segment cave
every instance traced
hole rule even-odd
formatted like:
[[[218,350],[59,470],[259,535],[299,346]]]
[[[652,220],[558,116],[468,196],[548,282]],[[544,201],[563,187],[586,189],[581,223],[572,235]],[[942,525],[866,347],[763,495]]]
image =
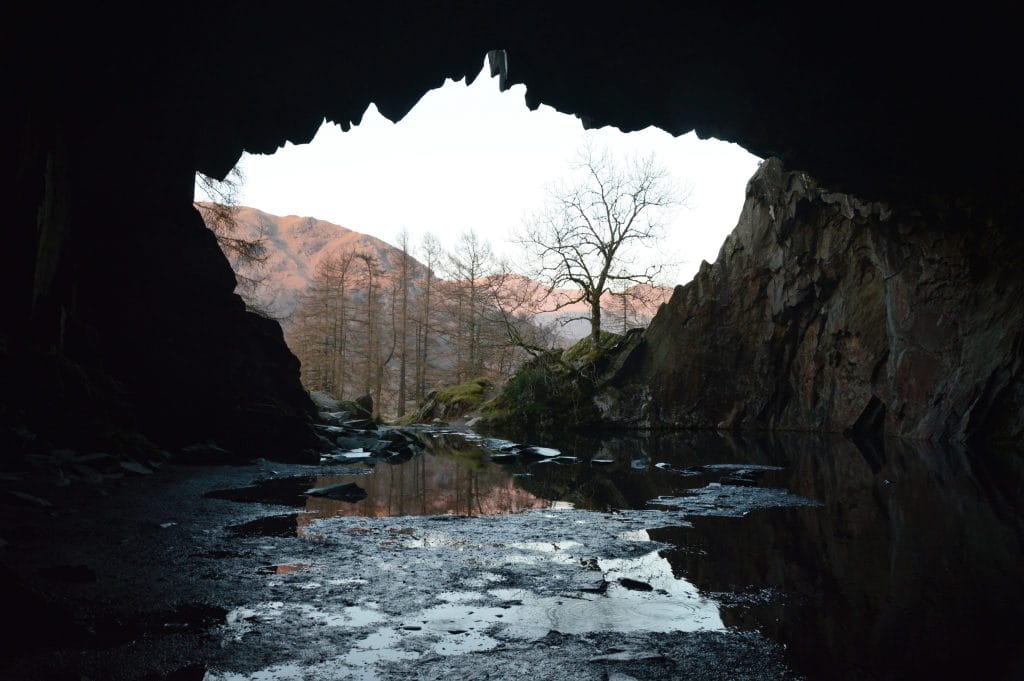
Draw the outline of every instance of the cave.
[[[1016,82],[1016,23],[976,6],[958,10],[764,5],[754,9],[640,3],[612,13],[589,3],[451,2],[421,4],[397,2],[291,7],[222,2],[199,10],[173,2],[141,9],[40,3],[6,9],[3,201],[8,211],[7,244],[0,254],[0,362],[5,459],[21,455],[28,432],[40,447],[174,450],[211,440],[243,455],[309,460],[315,407],[299,383],[299,369],[276,324],[246,312],[228,264],[191,204],[195,172],[225,176],[243,152],[270,153],[286,142],[308,143],[324,119],[349,127],[371,103],[397,121],[433,86],[477,73],[482,55],[507,84],[526,84],[529,105],[545,104],[580,117],[586,126],[612,125],[626,132],[653,125],[677,135],[692,131],[738,144],[828,188],[909,216],[936,236],[967,264],[966,284],[986,282],[970,300],[1010,321],[1021,319],[1022,210],[1022,93]],[[1010,329],[990,356],[981,338],[975,355],[995,378],[981,387],[983,409],[959,417],[967,425],[904,428],[896,435],[970,437],[991,428],[1013,441],[1024,434],[1024,345],[1020,329]],[[889,415],[915,405],[869,393],[846,421],[830,420],[831,430],[876,431]],[[956,360],[936,368],[956,383]],[[790,416],[770,424],[783,428],[806,423]]]
[[[445,4],[441,9],[397,4],[368,8],[255,11],[236,5],[206,9],[196,17],[171,4],[146,20],[113,10],[18,8],[8,46],[12,104],[4,113],[7,133],[4,196],[12,216],[3,264],[7,369],[5,412],[83,411],[81,422],[66,428],[96,431],[99,422],[132,422],[167,447],[217,436],[245,449],[302,441],[300,424],[311,414],[277,330],[245,313],[232,293],[232,276],[188,203],[195,170],[223,177],[244,151],[267,154],[286,141],[308,142],[324,118],[348,126],[371,102],[395,121],[446,77],[473,76],[483,53],[508,83],[525,83],[530,106],[543,102],[595,126],[612,125],[626,131],[654,125],[678,135],[689,131],[739,143],[760,157],[779,157],[789,169],[806,171],[826,187],[927,214],[941,230],[970,232],[991,224],[1015,241],[1020,179],[1021,132],[1006,124],[1020,111],[1020,93],[1006,84],[1013,43],[1006,24],[979,11],[955,17],[898,10],[844,14],[767,8],[751,11],[643,6],[613,19],[584,6]],[[240,436],[271,422],[256,438]],[[985,253],[971,256],[983,269]]]

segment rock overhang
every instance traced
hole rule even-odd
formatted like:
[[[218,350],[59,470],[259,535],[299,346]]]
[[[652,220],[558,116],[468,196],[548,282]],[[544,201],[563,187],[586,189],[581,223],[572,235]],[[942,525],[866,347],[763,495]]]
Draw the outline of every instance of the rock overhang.
[[[96,29],[81,31],[82,10],[57,13],[36,9],[13,39],[22,105],[49,107],[63,99],[43,83],[58,84],[77,101],[53,114],[83,123],[75,134],[123,132],[143,144],[159,142],[190,155],[194,166],[213,175],[224,175],[243,150],[267,154],[286,142],[308,142],[324,118],[347,126],[373,102],[386,117],[400,120],[425,92],[451,78],[473,77],[490,49],[507,53],[507,85],[525,83],[530,106],[542,103],[578,116],[589,126],[613,125],[627,131],[655,125],[675,134],[696,133],[739,143],[757,155],[781,157],[790,168],[806,169],[827,186],[879,199],[1000,194],[1019,184],[1022,137],[1014,124],[1022,110],[1022,94],[1012,84],[1012,22],[978,7],[953,17],[888,7],[882,13],[863,6],[856,12],[794,6],[740,10],[641,3],[627,13],[607,14],[588,4],[450,2],[422,7],[395,2],[343,7],[317,3],[293,9],[221,5],[192,14],[175,4],[163,8],[157,21],[113,12]]]
[[[194,171],[224,175],[243,151],[270,152],[287,141],[307,142],[325,118],[344,125],[358,120],[371,103],[392,120],[403,117],[427,91],[450,78],[473,77],[490,50],[503,50],[506,86],[524,82],[529,106],[544,103],[595,126],[613,125],[627,131],[655,125],[677,135],[691,131],[739,143],[758,156],[779,156],[790,169],[805,170],[830,189],[937,216],[946,231],[979,234],[992,221],[1014,235],[1021,198],[1023,137],[1019,131],[1022,91],[1012,86],[1014,22],[974,7],[952,19],[889,7],[884,13],[768,6],[753,10],[637,4],[626,14],[603,14],[587,3],[468,2],[414,5],[396,1],[350,6],[331,4],[278,7],[219,4],[194,12],[181,3],[152,6],[145,17],[110,4],[99,8],[44,2],[7,10],[4,48],[11,105],[0,111],[5,153],[0,198],[9,209],[10,244],[0,255],[0,290],[7,313],[0,325],[0,338],[64,351],[71,359],[123,383],[137,406],[156,383],[161,401],[151,431],[173,433],[183,424],[197,424],[186,438],[199,441],[234,423],[243,430],[264,419],[270,404],[281,431],[300,439],[301,424],[314,412],[298,381],[298,364],[285,349],[276,325],[249,318],[236,295],[228,265],[191,207]],[[53,385],[28,379],[31,390],[45,394]],[[14,389],[4,400],[25,403],[25,396]]]

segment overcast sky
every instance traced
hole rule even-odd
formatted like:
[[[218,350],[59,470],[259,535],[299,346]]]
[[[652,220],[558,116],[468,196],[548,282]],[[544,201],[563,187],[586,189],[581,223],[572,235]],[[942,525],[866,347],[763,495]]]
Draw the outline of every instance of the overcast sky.
[[[428,230],[450,248],[461,231],[472,228],[488,238],[496,250],[517,258],[508,236],[544,203],[546,187],[564,175],[577,150],[588,139],[620,156],[655,154],[681,188],[690,190],[686,208],[676,211],[659,252],[681,264],[670,283],[688,282],[703,259],[713,261],[726,235],[735,225],[743,201],[745,184],[759,160],[737,145],[711,140],[699,141],[693,133],[677,138],[653,128],[625,135],[614,128],[584,131],[579,120],[544,106],[532,112],[525,106],[523,85],[499,93],[498,82],[484,73],[470,86],[449,80],[440,88],[427,93],[410,113],[396,125],[370,106],[359,125],[344,133],[334,124],[324,124],[310,145],[287,145],[272,155],[246,155],[241,164],[245,179],[240,203],[274,214],[312,216],[393,242],[400,229],[407,228],[414,246]]]

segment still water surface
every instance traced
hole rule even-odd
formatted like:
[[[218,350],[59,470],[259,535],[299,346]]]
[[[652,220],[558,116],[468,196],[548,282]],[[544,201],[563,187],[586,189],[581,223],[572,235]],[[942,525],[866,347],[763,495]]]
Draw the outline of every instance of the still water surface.
[[[332,516],[497,515],[533,509],[567,507],[598,511],[649,508],[658,497],[694,499],[709,490],[729,488],[731,497],[749,495],[749,506],[722,504],[720,495],[664,513],[664,522],[647,529],[651,539],[669,546],[657,555],[668,562],[673,576],[716,605],[725,628],[758,631],[782,645],[792,669],[813,679],[1024,678],[1024,525],[1020,512],[1024,488],[1024,457],[1016,451],[971,451],[896,441],[868,448],[844,439],[797,435],[754,439],[709,434],[587,438],[573,437],[545,443],[562,453],[533,462],[518,459],[494,463],[494,443],[475,435],[426,431],[421,434],[427,452],[399,464],[353,462],[349,475],[273,479],[250,488],[223,493],[227,498],[291,505],[300,512],[273,520],[281,527],[239,527],[236,531],[299,536],[313,519]],[[368,493],[364,500],[348,502],[304,496],[307,489],[353,482]],[[796,506],[760,508],[758,492],[779,489],[817,503]]]

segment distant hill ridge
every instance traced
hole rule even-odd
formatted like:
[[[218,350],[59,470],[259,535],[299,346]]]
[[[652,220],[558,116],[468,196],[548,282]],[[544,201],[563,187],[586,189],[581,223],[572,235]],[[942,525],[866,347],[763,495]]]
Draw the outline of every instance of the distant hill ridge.
[[[400,265],[401,250],[378,238],[318,218],[294,215],[277,216],[252,207],[238,206],[236,214],[237,230],[233,237],[248,239],[264,238],[267,257],[262,268],[231,262],[243,276],[264,281],[256,290],[256,303],[286,322],[298,305],[301,294],[312,285],[319,263],[328,255],[341,251],[359,251],[375,254],[386,276]],[[667,301],[673,291],[669,288],[647,289],[651,301],[640,313],[652,318],[660,303]],[[584,303],[576,303],[556,313],[542,311],[543,307],[538,299],[536,311],[546,320],[555,315],[575,317],[586,313],[588,309]],[[562,335],[568,340],[574,340],[586,334],[586,324],[572,323]],[[413,279],[422,278],[428,268],[410,255]],[[526,286],[532,283],[528,278],[516,275],[508,280],[515,286]],[[606,314],[613,315],[617,306],[614,297],[609,295],[605,304]],[[563,300],[570,296],[570,291],[556,291],[553,300]]]
[[[400,261],[402,251],[375,237],[332,223],[312,217],[291,215],[277,216],[251,207],[239,206],[236,213],[237,231],[233,236],[252,240],[263,237],[266,249],[266,259],[262,268],[231,262],[243,276],[264,280],[256,292],[256,303],[286,320],[297,307],[300,295],[312,285],[319,263],[328,255],[341,251],[357,251],[371,253],[376,256],[385,272],[393,270]],[[427,269],[412,257],[413,276],[421,276]]]

